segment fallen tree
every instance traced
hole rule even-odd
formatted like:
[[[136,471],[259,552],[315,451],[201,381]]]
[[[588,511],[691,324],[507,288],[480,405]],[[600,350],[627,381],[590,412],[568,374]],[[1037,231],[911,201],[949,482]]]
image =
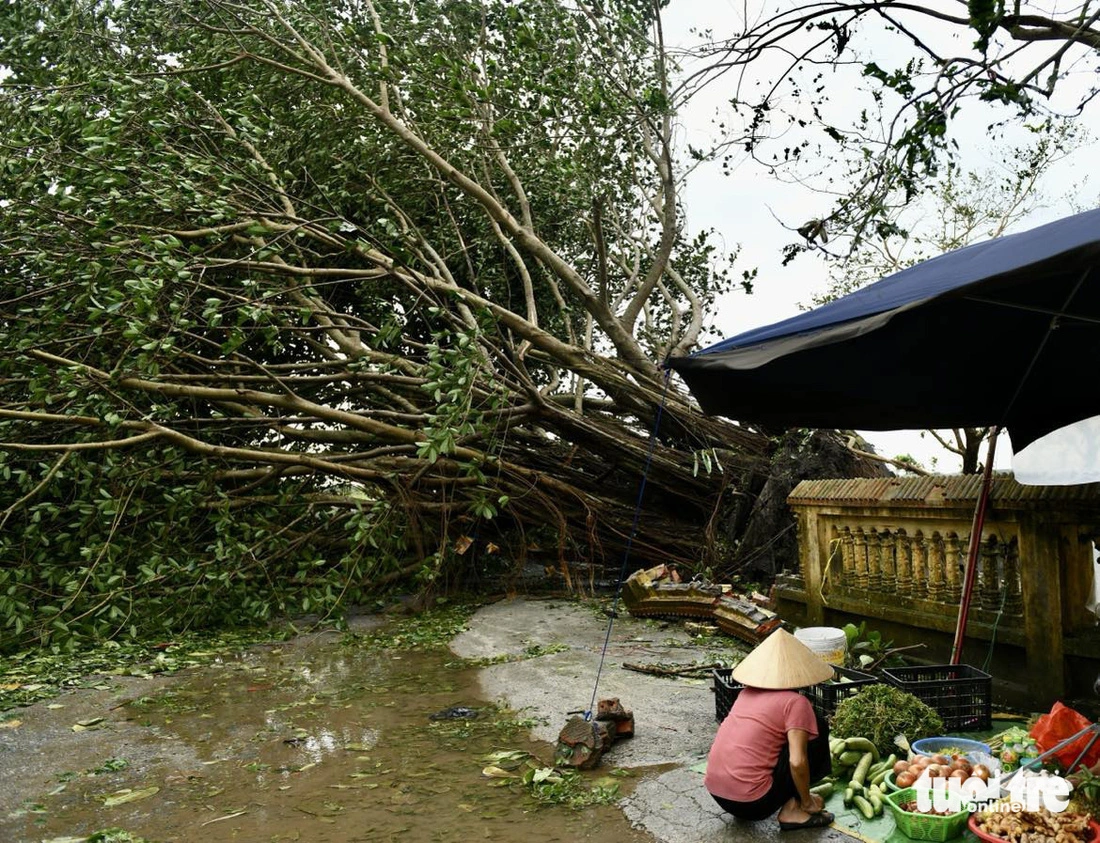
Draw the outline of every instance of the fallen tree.
[[[699,342],[705,310],[730,283],[707,239],[682,237],[672,102],[658,16],[652,4],[371,3],[181,0],[155,3],[18,5],[4,25],[0,63],[11,69],[2,98],[0,344],[0,615],[17,640],[62,641],[316,611],[369,600],[388,582],[454,585],[522,565],[535,547],[574,585],[575,565],[617,568],[628,542],[638,562],[721,568],[723,550],[735,543],[770,464],[770,436],[701,414],[659,364]],[[641,518],[634,516],[642,474],[649,478]]]

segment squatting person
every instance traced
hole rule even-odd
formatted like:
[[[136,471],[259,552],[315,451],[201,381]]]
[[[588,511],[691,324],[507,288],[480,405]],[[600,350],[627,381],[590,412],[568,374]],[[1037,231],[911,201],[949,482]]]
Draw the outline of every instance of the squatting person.
[[[831,767],[826,720],[815,713],[808,699],[795,691],[833,678],[833,668],[787,631],[779,629],[761,643],[732,671],[732,678],[743,686],[726,718],[719,727],[708,757],[704,786],[723,810],[743,820],[758,821],[777,813],[781,830],[826,827],[834,820],[820,796],[810,793],[810,783],[827,775]]]

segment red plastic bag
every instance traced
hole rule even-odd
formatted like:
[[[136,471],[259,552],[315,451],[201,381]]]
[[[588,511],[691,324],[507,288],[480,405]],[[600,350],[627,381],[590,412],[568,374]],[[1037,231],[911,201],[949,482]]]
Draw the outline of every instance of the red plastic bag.
[[[1056,702],[1049,713],[1041,716],[1030,732],[1041,752],[1048,750],[1085,728],[1091,725],[1091,721],[1075,710]],[[1062,766],[1064,772],[1071,772],[1068,767],[1086,747],[1090,739],[1096,737],[1096,733],[1088,733],[1057,752],[1054,756]],[[1097,739],[1081,762],[1088,768],[1100,762],[1100,739]]]

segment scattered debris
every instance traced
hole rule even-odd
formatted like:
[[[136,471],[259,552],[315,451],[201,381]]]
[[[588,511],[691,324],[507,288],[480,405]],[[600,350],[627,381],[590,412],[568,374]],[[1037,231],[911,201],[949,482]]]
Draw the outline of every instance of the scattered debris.
[[[470,720],[477,719],[481,714],[481,710],[462,706],[453,706],[430,715],[430,720],[435,721],[458,720]]]
[[[663,677],[678,678],[682,677],[697,678],[709,678],[715,669],[720,669],[726,666],[720,663],[696,664],[687,665],[679,664],[641,664],[625,662],[622,665],[623,669]]]
[[[555,753],[555,764],[574,767],[580,769],[590,769],[598,765],[603,756],[616,739],[634,737],[634,719],[632,711],[625,710],[617,697],[598,701],[596,717],[591,721],[577,715],[570,719],[559,735]]]
[[[242,810],[212,819],[205,822],[201,823],[202,827],[218,822],[235,818],[243,815],[248,812],[244,810]]]
[[[119,791],[107,797],[103,803],[104,807],[113,807],[119,805],[144,799],[152,796],[159,792],[160,788],[156,786],[150,786],[139,790],[125,789]]]
[[[637,571],[628,578],[623,589],[623,601],[631,615],[638,617],[687,617],[708,619],[724,632],[756,645],[783,623],[778,615],[749,598],[733,593],[732,586],[725,584],[714,584],[703,581],[682,582],[675,568],[666,564]]]

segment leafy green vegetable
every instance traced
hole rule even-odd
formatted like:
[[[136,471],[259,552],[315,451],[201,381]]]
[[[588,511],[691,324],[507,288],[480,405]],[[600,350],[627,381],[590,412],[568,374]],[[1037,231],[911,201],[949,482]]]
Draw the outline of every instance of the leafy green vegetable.
[[[896,735],[903,734],[911,741],[943,733],[943,722],[936,711],[908,692],[883,684],[874,684],[866,687],[841,702],[833,715],[831,726],[837,736],[846,737],[861,736],[870,739],[884,756],[890,752]]]

